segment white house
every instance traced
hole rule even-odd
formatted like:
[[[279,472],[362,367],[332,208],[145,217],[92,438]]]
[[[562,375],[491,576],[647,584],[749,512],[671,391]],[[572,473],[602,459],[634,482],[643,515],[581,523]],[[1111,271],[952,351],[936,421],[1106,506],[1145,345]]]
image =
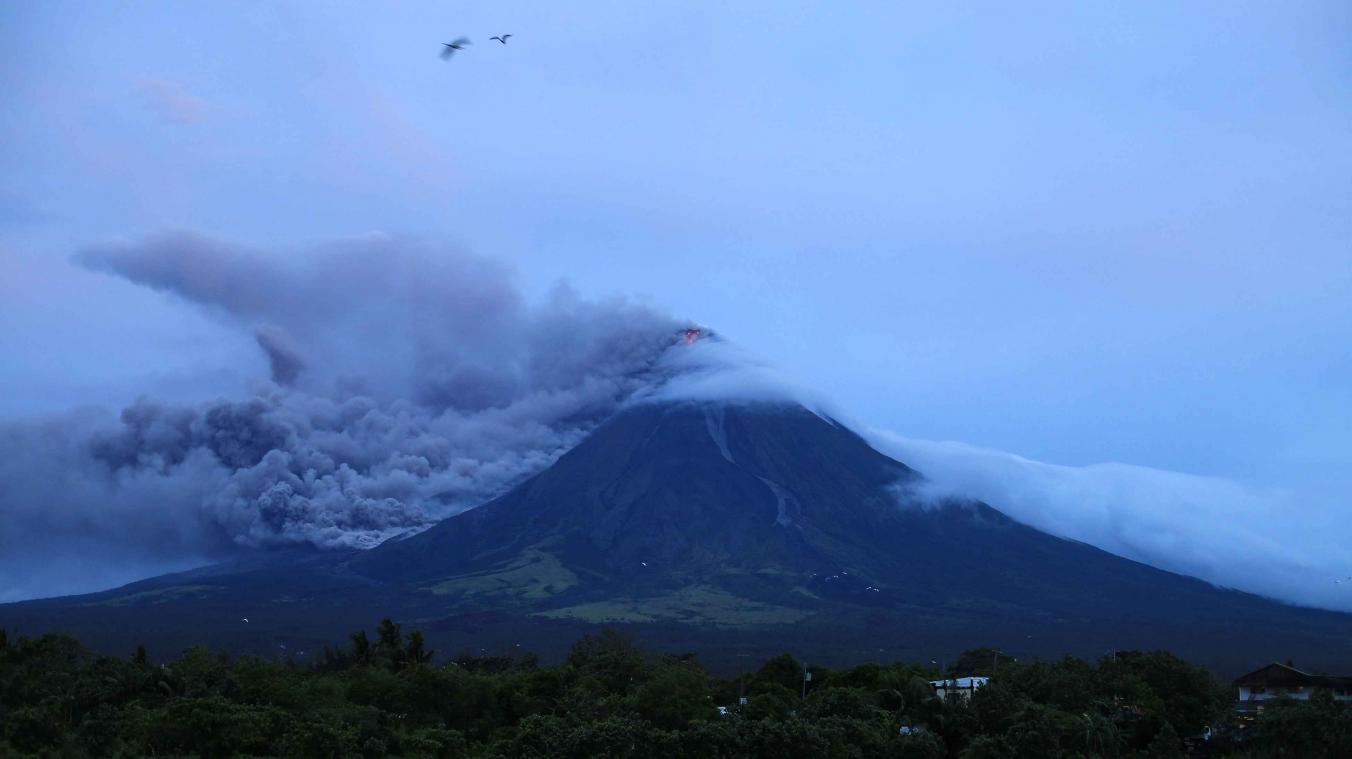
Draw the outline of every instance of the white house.
[[[1307,700],[1318,690],[1330,690],[1336,701],[1352,701],[1352,677],[1343,677],[1311,674],[1281,663],[1274,663],[1235,679],[1234,684],[1238,689],[1238,711],[1250,713],[1261,711],[1265,701],[1280,698]]]
[[[930,681],[930,685],[935,690],[935,695],[941,699],[946,699],[949,693],[968,699],[976,689],[984,686],[990,678],[978,676],[950,679]]]

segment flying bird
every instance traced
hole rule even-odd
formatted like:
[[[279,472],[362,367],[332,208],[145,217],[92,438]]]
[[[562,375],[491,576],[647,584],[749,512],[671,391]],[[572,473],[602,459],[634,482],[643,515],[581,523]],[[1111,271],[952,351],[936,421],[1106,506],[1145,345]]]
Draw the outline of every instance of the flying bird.
[[[242,622],[247,623],[250,621],[246,618],[244,618],[243,617]]]
[[[465,45],[472,44],[468,38],[462,37],[450,43],[443,43],[443,49],[440,55],[441,59],[450,59],[456,51],[463,50]]]
[[[507,44],[507,40],[514,35],[510,34],[503,34],[505,35],[491,37],[490,40],[494,40],[498,41],[503,45]]]

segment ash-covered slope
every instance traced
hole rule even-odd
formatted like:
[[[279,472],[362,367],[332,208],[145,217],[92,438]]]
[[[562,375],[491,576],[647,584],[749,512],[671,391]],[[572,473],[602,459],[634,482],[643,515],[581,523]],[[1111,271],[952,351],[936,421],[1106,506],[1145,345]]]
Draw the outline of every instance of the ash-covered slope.
[[[642,405],[619,414],[545,472],[488,505],[442,523],[412,538],[383,546],[352,562],[356,571],[391,580],[434,578],[472,566],[490,566],[525,551],[544,551],[610,582],[631,582],[645,575],[658,580],[729,572],[766,571],[828,573],[866,558],[871,536],[900,517],[889,488],[916,476],[910,469],[877,453],[856,435],[798,406],[731,406],[719,404]]]

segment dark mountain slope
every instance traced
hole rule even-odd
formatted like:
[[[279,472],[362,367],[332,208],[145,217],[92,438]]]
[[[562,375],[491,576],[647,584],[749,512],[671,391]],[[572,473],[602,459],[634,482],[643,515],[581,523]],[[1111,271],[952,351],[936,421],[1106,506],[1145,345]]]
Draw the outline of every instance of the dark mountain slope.
[[[552,552],[581,567],[621,581],[647,564],[653,573],[705,573],[713,569],[792,569],[831,570],[855,550],[858,538],[896,510],[886,489],[893,483],[916,476],[908,468],[876,453],[855,435],[798,407],[640,406],[618,415],[542,474],[485,507],[444,522],[421,534],[369,553],[353,564],[357,571],[385,578],[426,578],[471,564],[481,565],[543,543],[559,547]]]
[[[796,405],[642,405],[616,416],[544,473],[484,507],[452,519],[409,539],[388,544],[353,559],[352,571],[396,584],[426,583],[453,598],[462,587],[472,600],[500,577],[504,596],[554,616],[576,613],[595,622],[647,616],[642,598],[660,598],[655,614],[734,624],[747,616],[734,608],[726,619],[678,592],[694,587],[719,594],[720,603],[755,602],[813,613],[823,604],[840,603],[880,610],[940,612],[1028,622],[1077,620],[1104,625],[1198,622],[1277,624],[1297,610],[1163,571],[1029,528],[978,502],[933,504],[906,494],[920,475],[878,452],[850,430]]]

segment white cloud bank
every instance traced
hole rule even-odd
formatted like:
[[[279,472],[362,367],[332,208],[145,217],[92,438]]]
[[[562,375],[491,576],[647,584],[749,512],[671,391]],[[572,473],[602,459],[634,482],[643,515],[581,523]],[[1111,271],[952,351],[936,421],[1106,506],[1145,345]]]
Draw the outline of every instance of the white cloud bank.
[[[876,429],[866,434],[877,448],[926,474],[935,497],[954,495],[977,498],[1025,524],[1056,535],[1085,542],[1121,556],[1225,586],[1304,605],[1352,611],[1352,521],[1347,518],[1347,506],[1325,495],[1253,488],[1235,481],[1117,463],[1069,466],[1046,463],[961,443],[914,440]]]

